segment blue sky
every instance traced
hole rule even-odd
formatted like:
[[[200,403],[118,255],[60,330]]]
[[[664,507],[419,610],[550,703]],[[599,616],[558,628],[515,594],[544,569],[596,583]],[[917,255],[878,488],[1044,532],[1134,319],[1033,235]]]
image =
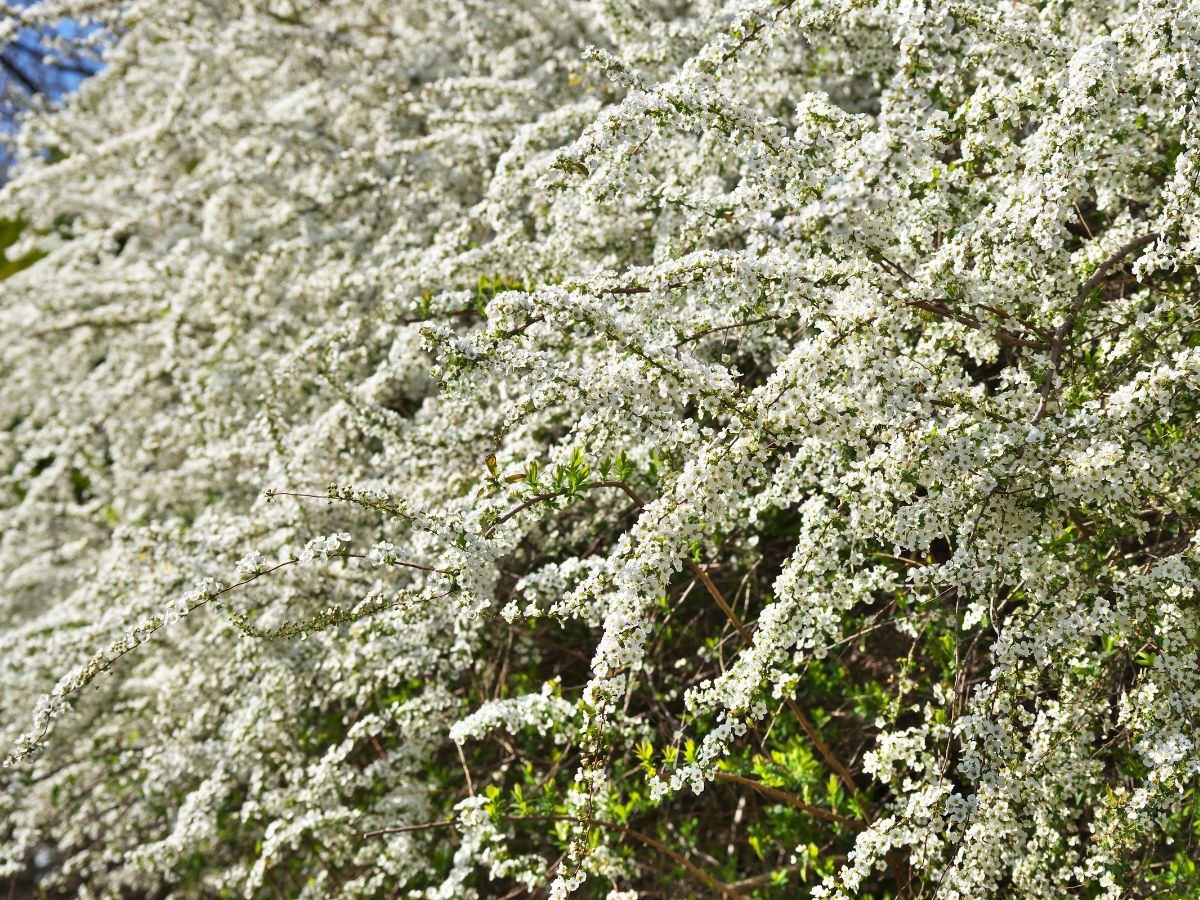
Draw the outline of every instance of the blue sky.
[[[19,125],[21,114],[35,103],[47,101],[56,103],[102,67],[92,51],[75,52],[82,39],[98,34],[99,26],[91,25],[84,27],[72,20],[65,20],[45,29],[21,28],[12,40],[0,45],[0,182],[12,162],[8,149],[3,146],[3,138],[12,134]],[[0,20],[7,18],[6,13],[31,4],[32,0],[0,0]]]

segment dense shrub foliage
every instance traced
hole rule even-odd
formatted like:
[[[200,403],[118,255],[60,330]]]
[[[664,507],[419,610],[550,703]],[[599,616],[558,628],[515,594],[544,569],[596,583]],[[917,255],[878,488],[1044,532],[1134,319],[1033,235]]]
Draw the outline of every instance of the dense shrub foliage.
[[[699,0],[134,0],[122,4],[71,0],[16,13],[6,28],[95,15],[119,37],[101,74],[22,131],[22,166],[0,198],[5,256],[0,311],[0,740],[0,878],[59,897],[416,897],[1107,897],[1196,894],[1200,586],[1200,306],[1197,302],[1200,13],[1188,0]]]

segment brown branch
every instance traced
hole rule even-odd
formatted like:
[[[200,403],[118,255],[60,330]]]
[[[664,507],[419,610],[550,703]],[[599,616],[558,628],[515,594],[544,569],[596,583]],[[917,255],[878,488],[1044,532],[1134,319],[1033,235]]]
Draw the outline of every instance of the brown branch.
[[[1038,407],[1032,422],[1035,426],[1043,417],[1058,374],[1062,365],[1062,352],[1066,339],[1072,334],[1078,317],[1092,292],[1107,276],[1111,269],[1126,258],[1130,254],[1150,244],[1160,236],[1156,233],[1152,232],[1129,241],[1104,260],[1078,290],[1068,314],[1053,336],[1051,351],[1050,369],[1043,385]]]
[[[1025,330],[1043,339],[1039,341],[1033,341],[1005,328],[998,328],[991,332],[992,337],[1000,343],[1037,350],[1050,350],[1050,336],[1041,329],[1026,323],[1011,314],[983,303],[975,303],[977,307],[986,310],[1001,319],[1015,321]],[[976,316],[954,310],[941,299],[926,300],[920,299],[909,299],[907,305],[924,310],[940,317],[955,321],[979,331],[989,331],[988,325]],[[880,253],[876,257],[879,265],[889,275],[900,278],[910,283],[916,283],[916,279],[901,266]]]
[[[954,311],[944,304],[938,301],[930,301],[918,299],[913,299],[906,302],[910,306],[918,308],[938,316],[958,322],[976,330],[986,331],[987,327],[978,317]],[[1050,349],[1050,344],[1044,341],[1033,341],[1023,338],[1004,328],[999,328],[991,332],[994,339],[1005,344],[1039,350]]]
[[[521,334],[532,326],[545,320],[544,316],[531,316],[524,324],[508,332],[503,335],[510,338]]]
[[[453,827],[456,823],[452,820],[439,821],[380,829],[365,833],[362,837],[367,838],[400,833],[411,833],[443,828]]]
[[[766,27],[776,21],[794,4],[796,0],[786,0],[779,8],[770,22],[760,22],[748,31],[735,46],[729,49],[722,58],[721,63],[725,63],[740,52],[750,41],[755,40]]]
[[[34,338],[46,337],[52,334],[88,327],[101,328],[116,328],[140,325],[152,322],[154,318],[139,317],[119,319],[89,318],[78,319],[74,321],[46,327],[28,332],[28,336]]]
[[[818,818],[860,830],[862,825],[854,820],[823,809],[814,805],[807,803],[795,795],[783,790],[749,778],[723,771],[716,771],[716,777],[748,787],[764,795],[780,801]]]
[[[44,88],[36,83],[13,62],[0,53],[0,65],[12,78],[20,83],[30,95],[46,94],[46,92]]]
[[[792,698],[786,698],[784,702],[821,755],[852,794],[859,794],[860,790],[854,778],[832,750],[819,735],[809,719]],[[686,564],[705,587],[748,646],[753,646],[753,641],[751,635],[702,567],[689,559]],[[869,824],[873,816],[868,806],[863,803],[863,812]]]
[[[748,321],[728,324],[702,330],[687,337],[677,342],[674,346],[678,348],[712,334],[732,329],[743,328],[774,321],[778,321],[790,317],[781,315],[767,315]]]
[[[762,888],[776,885],[776,879],[780,873],[790,876],[803,873],[812,868],[811,864],[803,863],[798,863],[787,867],[730,883],[728,887],[743,892],[750,892]],[[823,858],[844,862],[846,857],[842,854],[827,854]]]
[[[637,294],[650,293],[654,288],[647,285],[636,285],[630,286],[602,289],[597,292],[601,294],[622,295],[633,295]],[[678,290],[689,286],[691,282],[685,283],[679,283],[669,282],[661,286],[665,290]]]
[[[553,491],[532,496],[511,509],[493,523],[483,535],[485,539],[490,538],[498,528],[520,513],[540,503],[569,495],[567,491]],[[644,505],[641,500],[625,482],[615,481],[592,482],[584,487],[585,490],[594,490],[604,488],[614,488],[622,490],[640,507]]]

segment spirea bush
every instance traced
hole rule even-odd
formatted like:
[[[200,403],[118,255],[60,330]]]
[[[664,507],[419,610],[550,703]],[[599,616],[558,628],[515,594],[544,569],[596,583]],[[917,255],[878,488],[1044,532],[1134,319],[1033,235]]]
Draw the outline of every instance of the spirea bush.
[[[1024,897],[1196,896],[1200,604],[1200,309],[1196,269],[1200,250],[1200,10],[1188,0],[639,0],[132,0],[66,0],[8,14],[0,38],[31,22],[99,19],[115,38],[105,68],[61,109],[27,119],[17,177],[0,194],[6,250],[0,297],[0,741],[0,879],[53,896],[110,897]]]

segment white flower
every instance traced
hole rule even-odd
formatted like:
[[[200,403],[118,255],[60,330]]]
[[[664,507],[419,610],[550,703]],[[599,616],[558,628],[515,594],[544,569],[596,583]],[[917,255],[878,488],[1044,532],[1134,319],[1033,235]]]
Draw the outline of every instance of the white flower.
[[[377,567],[390,563],[394,560],[393,551],[394,545],[386,541],[380,541],[373,546],[368,552],[365,557],[365,561],[372,566]]]
[[[239,559],[236,565],[237,574],[242,577],[249,577],[261,573],[265,567],[266,559],[259,551],[252,551]]]
[[[305,563],[318,559],[326,559],[340,554],[343,546],[351,540],[350,534],[343,532],[337,532],[324,536],[315,537],[308,541],[298,557],[300,562]]]

